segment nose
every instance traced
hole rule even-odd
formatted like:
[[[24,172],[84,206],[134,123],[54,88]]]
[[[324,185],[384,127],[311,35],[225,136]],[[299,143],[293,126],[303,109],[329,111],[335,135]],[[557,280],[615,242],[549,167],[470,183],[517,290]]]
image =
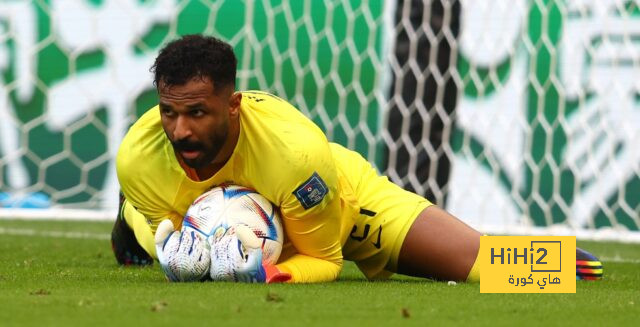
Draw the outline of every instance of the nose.
[[[190,138],[192,135],[192,130],[191,132],[189,121],[185,117],[179,116],[178,116],[176,120],[174,129],[173,134],[175,140],[182,140]]]

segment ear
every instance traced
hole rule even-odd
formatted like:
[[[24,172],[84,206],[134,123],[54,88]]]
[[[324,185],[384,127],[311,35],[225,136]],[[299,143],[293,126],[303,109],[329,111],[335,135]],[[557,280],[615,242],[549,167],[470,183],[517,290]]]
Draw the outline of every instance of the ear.
[[[242,98],[242,93],[240,92],[235,92],[230,96],[229,101],[229,111],[230,115],[237,115],[239,112],[240,107]]]

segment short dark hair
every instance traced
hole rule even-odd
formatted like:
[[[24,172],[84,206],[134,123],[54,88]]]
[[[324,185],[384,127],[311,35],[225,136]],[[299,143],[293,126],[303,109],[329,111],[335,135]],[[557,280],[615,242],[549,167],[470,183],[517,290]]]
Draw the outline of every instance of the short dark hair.
[[[154,85],[158,88],[160,81],[167,85],[182,85],[194,78],[209,78],[213,84],[215,92],[230,85],[235,87],[237,60],[231,46],[227,43],[214,37],[198,35],[187,35],[171,42],[161,49],[150,70],[154,75]]]

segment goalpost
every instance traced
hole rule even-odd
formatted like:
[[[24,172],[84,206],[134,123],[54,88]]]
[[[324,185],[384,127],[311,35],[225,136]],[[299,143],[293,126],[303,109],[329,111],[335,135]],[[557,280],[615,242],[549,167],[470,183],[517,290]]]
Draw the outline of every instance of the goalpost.
[[[112,160],[130,123],[157,102],[149,68],[161,46],[181,34],[202,33],[221,37],[234,45],[239,61],[238,88],[267,90],[290,101],[324,130],[329,138],[361,153],[393,181],[428,198],[485,233],[576,235],[581,238],[640,242],[640,83],[640,2],[633,0],[508,0],[486,1],[462,0],[328,0],[324,1],[246,0],[158,0],[136,1],[98,0],[7,0],[0,3],[0,218],[43,219],[115,219],[118,187]]]

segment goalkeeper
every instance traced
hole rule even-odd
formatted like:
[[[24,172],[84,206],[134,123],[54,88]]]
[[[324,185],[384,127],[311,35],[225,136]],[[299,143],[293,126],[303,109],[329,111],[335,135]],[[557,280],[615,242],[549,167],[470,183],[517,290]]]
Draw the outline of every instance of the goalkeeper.
[[[289,103],[271,94],[255,91],[235,91],[237,60],[230,45],[213,37],[189,35],[172,42],[161,50],[152,68],[159,97],[159,105],[149,110],[132,126],[121,144],[116,161],[118,176],[122,192],[119,214],[112,233],[112,245],[117,261],[122,264],[151,264],[156,257],[154,234],[161,220],[170,219],[177,229],[181,226],[183,217],[193,200],[211,187],[224,183],[238,184],[254,189],[280,208],[286,241],[277,265],[266,268],[266,281],[319,282],[336,280],[344,260],[353,260],[368,279],[386,278],[394,273],[444,280],[479,281],[478,257],[481,234],[422,197],[402,189],[381,175],[359,154],[327,140],[322,131]]]

